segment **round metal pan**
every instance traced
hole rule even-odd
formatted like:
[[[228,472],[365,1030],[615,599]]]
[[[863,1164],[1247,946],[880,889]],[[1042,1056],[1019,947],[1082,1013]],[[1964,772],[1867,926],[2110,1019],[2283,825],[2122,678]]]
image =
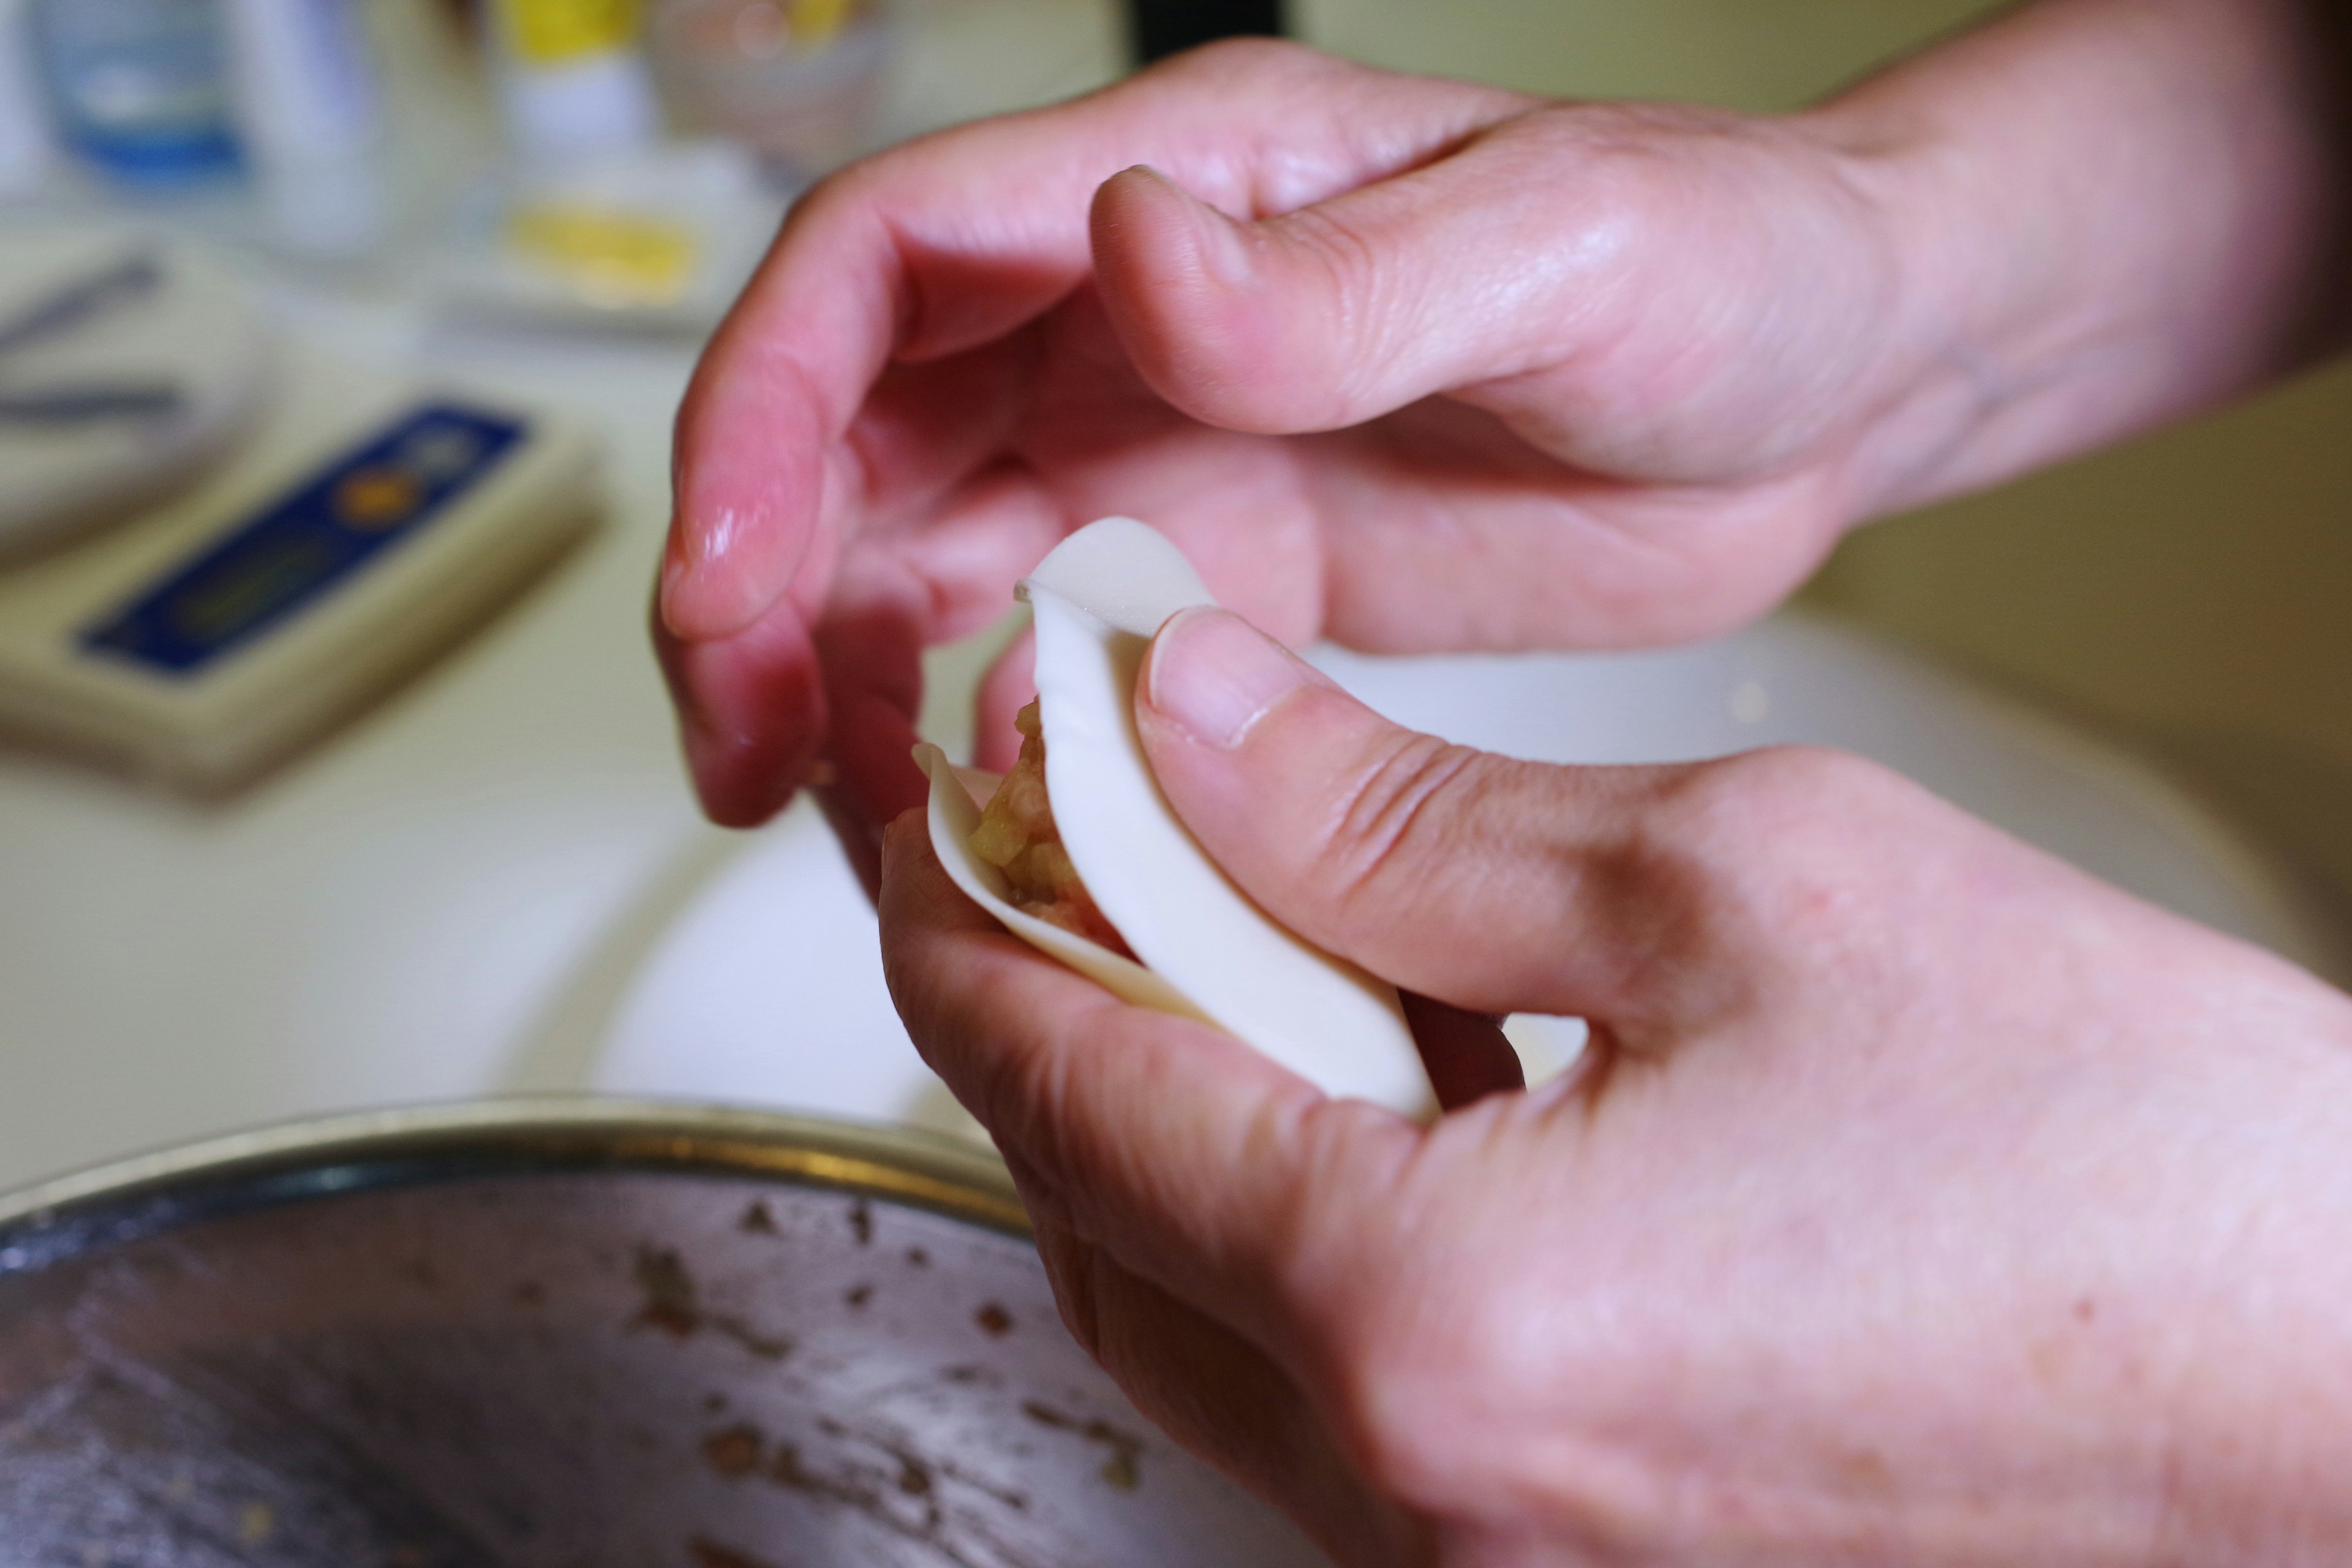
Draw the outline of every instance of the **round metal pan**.
[[[343,1118],[212,1142],[0,1197],[0,1565],[49,1568],[831,1568],[837,1564],[992,1568],[1312,1563],[1323,1561],[1284,1521],[1177,1450],[1139,1418],[1062,1328],[1008,1179],[985,1156],[915,1134],[738,1111],[603,1101],[520,1101]]]

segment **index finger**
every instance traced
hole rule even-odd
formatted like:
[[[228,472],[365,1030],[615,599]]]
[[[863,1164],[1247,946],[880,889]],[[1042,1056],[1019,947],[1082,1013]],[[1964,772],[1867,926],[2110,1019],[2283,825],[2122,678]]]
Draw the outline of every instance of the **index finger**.
[[[1368,1164],[1400,1161],[1419,1135],[1411,1123],[1363,1102],[1331,1100],[1240,1042],[1200,1024],[1129,1005],[1014,939],[956,889],[936,859],[921,812],[908,812],[886,837],[881,915],[885,965],[894,1000],[923,1057],[996,1138],[1032,1205],[1176,1296],[1258,1333],[1280,1334],[1282,1317],[1268,1296],[1307,1249],[1316,1192],[1365,1192],[1380,1180]]]

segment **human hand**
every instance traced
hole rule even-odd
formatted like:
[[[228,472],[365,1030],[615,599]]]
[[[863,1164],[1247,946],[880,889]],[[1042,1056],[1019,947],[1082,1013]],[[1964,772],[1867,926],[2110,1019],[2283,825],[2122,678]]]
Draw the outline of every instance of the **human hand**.
[[[812,192],[706,356],[678,419],[677,506],[656,626],[704,804],[722,822],[759,821],[827,755],[853,805],[883,822],[920,794],[908,758],[923,646],[978,629],[1003,612],[1012,583],[1066,531],[1108,511],[1141,514],[1181,546],[1221,597],[1289,642],[1322,636],[1380,650],[1656,643],[1716,632],[1759,613],[1810,571],[1851,517],[1885,503],[1911,448],[1944,432],[1902,413],[1950,380],[1937,354],[1948,314],[1912,289],[1897,218],[1873,186],[1875,153],[1846,149],[1826,125],[1654,107],[1561,104],[1463,84],[1379,73],[1270,42],[1196,52],[1079,102],[950,132],[882,153]],[[1026,676],[1016,657],[987,686],[980,762],[1003,766]]]
[[[1476,1093],[1507,1074],[1499,1042],[1455,1026],[1434,1074],[1450,1112],[1427,1130],[1360,1102],[1334,1101],[1220,1033],[1123,1005],[1003,932],[946,881],[917,815],[891,830],[882,919],[891,989],[925,1056],[993,1133],[1025,1195],[1067,1322],[1150,1416],[1286,1508],[1347,1563],[2319,1563],[2352,1555],[2352,1498],[2339,1483],[2352,1429],[2352,1002],[2276,958],[2136,902],[1852,757],[1787,749],[1678,767],[1564,769],[1473,753],[1391,727],[1226,613],[1188,610],[1160,632],[1138,688],[1138,725],[1171,804],[1244,889],[1301,935],[1454,1008],[1586,1016],[1593,1045],[1572,1075],[1528,1092]]]

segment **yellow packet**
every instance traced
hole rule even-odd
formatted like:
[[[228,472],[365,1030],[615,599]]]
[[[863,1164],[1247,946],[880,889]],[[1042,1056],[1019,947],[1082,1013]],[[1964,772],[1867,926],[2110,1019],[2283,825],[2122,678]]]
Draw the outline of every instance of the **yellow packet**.
[[[701,256],[697,236],[688,225],[656,216],[584,205],[549,202],[521,205],[509,221],[509,239],[518,253],[553,274],[592,303],[609,309],[675,305],[686,295]]]
[[[790,37],[794,47],[805,50],[820,49],[829,44],[852,18],[856,9],[857,0],[794,0],[790,15]]]
[[[498,0],[506,36],[516,57],[535,66],[554,66],[628,46],[637,36],[641,16],[639,0]]]

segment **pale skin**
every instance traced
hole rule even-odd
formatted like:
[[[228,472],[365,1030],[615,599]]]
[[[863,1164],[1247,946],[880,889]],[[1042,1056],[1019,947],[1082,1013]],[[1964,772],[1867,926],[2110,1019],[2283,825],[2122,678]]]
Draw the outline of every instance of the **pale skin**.
[[[1410,989],[1449,1114],[1428,1131],[1316,1093],[1227,1039],[1119,1005],[1013,942],[951,891],[911,823],[894,828],[882,887],[886,958],[916,1041],[995,1135],[1029,1198],[1071,1324],[1157,1419],[1289,1510],[1347,1563],[2326,1563],[2352,1554],[2352,1003],[2287,964],[2125,899],[1852,759],[1784,752],[1654,772],[1542,770],[1444,749],[1366,715],[1231,616],[1190,615],[1161,635],[1137,716],[1171,801],[1229,872],[1285,921]],[[1858,520],[1982,485],[2212,404],[2328,352],[2342,333],[2340,62],[2327,8],[2273,0],[2048,0],[1789,118],[1542,101],[1250,45],[1196,55],[1080,102],[920,141],[847,171],[803,202],[700,369],[679,419],[678,506],[656,618],[698,788],[719,820],[759,821],[826,762],[835,819],[866,862],[921,784],[908,761],[921,646],[982,626],[1054,540],[1102,512],[1143,515],[1178,540],[1223,600],[1276,637],[1393,649],[1636,645],[1718,632],[1769,607]],[[1578,1077],[1525,1094],[1482,1015],[1517,1007],[1592,1017],[1598,1044]],[[983,762],[1006,759],[1026,676],[1016,652],[982,691]]]
[[[1155,642],[1136,712],[1157,777],[1205,847],[1267,910],[1313,941],[1452,1006],[1430,1061],[1448,1113],[1428,1131],[1360,1101],[1334,1100],[1213,1030],[1122,1005],[1005,933],[948,882],[916,813],[887,841],[882,923],[892,992],[926,1057],[996,1136],[1031,1210],[1066,1321],[1150,1416],[1285,1507],[1347,1564],[2322,1564],[2352,1552],[2352,1001],[2283,961],[2129,899],[1851,756],[1788,750],[1662,769],[1558,769],[1451,748],[1380,720],[1228,612],[1186,612]],[[1530,1092],[1511,1090],[1509,1047],[1473,1016],[1514,1010],[1586,1016],[1596,1037],[1582,1069]]]

